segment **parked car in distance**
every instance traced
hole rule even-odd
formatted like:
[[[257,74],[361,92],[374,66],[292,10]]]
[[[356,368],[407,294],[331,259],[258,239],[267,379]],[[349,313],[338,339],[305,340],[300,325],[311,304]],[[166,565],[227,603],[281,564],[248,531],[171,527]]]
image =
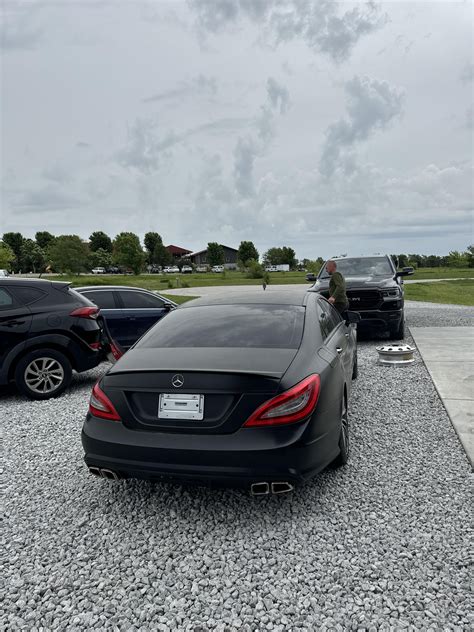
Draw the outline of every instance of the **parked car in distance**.
[[[268,266],[264,269],[268,272],[288,272],[290,268],[289,264],[277,264],[279,265],[274,265]]]
[[[176,266],[167,266],[163,268],[163,273],[175,273],[175,274],[180,272],[178,267]]]
[[[309,282],[313,282],[313,284],[316,280],[316,276],[315,273],[311,272],[308,272],[306,275],[306,280]]]
[[[398,272],[389,254],[359,257],[337,257],[333,259],[337,265],[337,270],[342,273],[345,278],[350,309],[359,312],[361,319],[359,328],[373,331],[388,330],[390,337],[397,340],[405,338],[404,292],[402,278],[413,274],[413,268],[405,268]],[[329,295],[329,283],[330,277],[326,271],[326,263],[320,271],[314,284],[308,291],[318,292],[327,298]]]
[[[101,347],[101,329],[97,321],[99,310],[95,305],[72,289],[69,283],[36,279],[23,279],[10,277],[0,279],[0,384],[15,383],[20,392],[32,399],[46,399],[57,396],[67,388],[71,380],[73,370],[80,372],[96,367],[103,358]]]
[[[197,265],[195,268],[196,273],[204,273],[208,272],[208,266],[206,265]]]
[[[97,267],[91,270],[92,274],[104,274],[106,273],[106,269],[103,267]]]
[[[175,478],[248,486],[254,495],[289,492],[295,483],[308,480],[328,465],[341,466],[347,462],[349,451],[348,407],[352,380],[357,374],[356,329],[342,320],[338,312],[320,294],[303,292],[277,292],[206,297],[182,305],[157,324],[107,372],[94,388],[82,435],[86,463],[93,474],[107,478]],[[351,313],[348,320],[359,320],[358,315]]]
[[[9,272],[5,269],[0,269],[0,277],[8,277],[10,276]]]
[[[172,309],[176,307],[175,303],[157,294],[144,289],[125,286],[85,286],[76,288],[76,291],[100,308],[101,317],[105,320],[112,339],[118,343],[125,351],[129,348],[152,326]]]
[[[106,273],[109,274],[121,274],[121,270],[117,267],[116,266],[106,267]]]
[[[193,270],[192,266],[186,265],[184,265],[181,270],[182,273],[185,274],[190,274],[194,271]]]
[[[216,265],[211,268],[211,272],[216,273],[220,273],[224,272],[224,266],[222,265]]]

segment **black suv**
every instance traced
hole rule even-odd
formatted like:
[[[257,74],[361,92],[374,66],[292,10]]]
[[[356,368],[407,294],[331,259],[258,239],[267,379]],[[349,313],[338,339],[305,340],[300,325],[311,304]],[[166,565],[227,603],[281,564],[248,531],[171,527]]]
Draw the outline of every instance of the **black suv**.
[[[350,257],[336,257],[332,260],[336,262],[338,271],[345,277],[350,310],[360,313],[361,320],[358,326],[362,329],[369,329],[388,330],[391,339],[403,339],[405,331],[404,302],[404,294],[402,277],[413,274],[413,268],[406,268],[398,272],[390,255],[382,256]],[[325,264],[321,269],[314,284],[309,291],[319,292],[327,298],[329,294],[329,277]]]
[[[91,302],[72,289],[68,283],[33,279],[16,279],[11,277],[0,279],[0,385],[14,381],[21,392],[32,399],[47,399],[58,395],[64,391],[70,383],[73,369],[80,372],[96,367],[103,358],[102,341],[102,330],[97,321],[100,310]]]

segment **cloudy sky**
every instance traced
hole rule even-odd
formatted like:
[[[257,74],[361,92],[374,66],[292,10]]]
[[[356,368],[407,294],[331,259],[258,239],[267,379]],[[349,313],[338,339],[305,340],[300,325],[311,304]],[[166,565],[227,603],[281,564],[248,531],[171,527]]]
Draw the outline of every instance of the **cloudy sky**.
[[[384,251],[438,253],[464,248],[473,241],[473,5],[470,1],[337,3],[327,0],[196,0],[167,2],[132,0],[3,1],[1,80],[2,125],[1,148],[2,185],[0,232],[18,230],[30,237],[38,230],[87,236],[94,230],[162,233],[164,241],[195,250],[214,240],[237,247],[242,239],[252,239],[261,252],[272,246],[291,245],[299,258]]]

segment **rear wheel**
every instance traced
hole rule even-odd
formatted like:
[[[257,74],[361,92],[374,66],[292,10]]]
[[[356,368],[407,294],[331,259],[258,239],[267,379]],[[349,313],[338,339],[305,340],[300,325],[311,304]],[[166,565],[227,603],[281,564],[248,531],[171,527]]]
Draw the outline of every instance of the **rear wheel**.
[[[346,398],[344,398],[343,404],[343,408],[341,416],[341,427],[339,441],[339,445],[340,453],[332,463],[331,466],[334,468],[338,468],[343,466],[347,463],[349,455],[349,431],[348,412]]]
[[[31,399],[43,400],[60,395],[67,387],[71,381],[72,373],[72,367],[67,357],[60,352],[52,349],[39,349],[28,353],[18,363],[15,370],[15,382],[19,390],[25,395]]]

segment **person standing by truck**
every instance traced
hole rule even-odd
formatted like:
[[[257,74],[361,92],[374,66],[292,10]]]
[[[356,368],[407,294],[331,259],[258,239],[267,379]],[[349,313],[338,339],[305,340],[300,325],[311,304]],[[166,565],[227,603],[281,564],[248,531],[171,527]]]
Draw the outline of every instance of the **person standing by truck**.
[[[326,272],[330,275],[329,292],[329,298],[328,300],[339,312],[342,316],[346,312],[349,306],[349,303],[346,292],[346,283],[342,274],[337,271],[337,265],[335,261],[329,260],[326,265]]]

